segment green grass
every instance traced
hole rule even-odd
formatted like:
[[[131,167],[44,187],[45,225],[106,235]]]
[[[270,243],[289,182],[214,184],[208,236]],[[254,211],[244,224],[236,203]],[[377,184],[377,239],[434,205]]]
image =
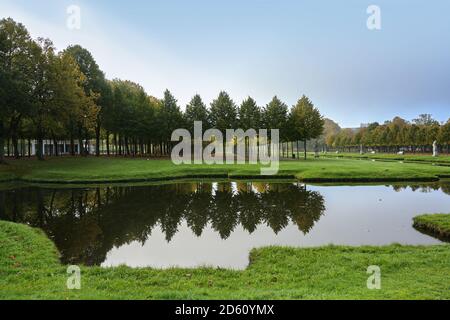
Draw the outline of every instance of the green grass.
[[[176,166],[169,160],[158,160],[114,158],[90,158],[53,158],[45,161],[29,160],[10,161],[8,166],[0,166],[0,180],[8,180],[12,178],[28,182],[50,183],[54,182],[87,183],[116,182],[131,182],[180,178],[203,178],[207,177],[218,178],[231,178],[260,177],[260,165],[186,165]],[[309,159],[297,161],[281,161],[278,177],[289,177],[311,182],[392,181],[415,181],[435,180],[445,177],[450,177],[450,167],[444,167],[421,163],[375,162],[351,159]]]
[[[0,299],[450,299],[450,285],[448,281],[450,272],[450,245],[445,245],[416,247],[395,245],[380,247],[349,247],[333,246],[300,249],[296,248],[271,247],[253,250],[250,254],[250,265],[246,270],[238,271],[210,268],[161,270],[146,268],[134,269],[126,267],[103,268],[97,267],[81,267],[81,290],[67,290],[66,285],[67,278],[66,267],[59,264],[58,257],[54,244],[40,231],[27,226],[0,221]],[[378,265],[381,269],[381,290],[368,290],[366,284],[369,276],[366,272],[369,265]]]
[[[15,166],[8,165],[4,165],[0,164],[0,183],[10,181],[16,179],[17,179],[17,175],[16,170],[17,170]]]
[[[366,153],[362,155],[358,153],[341,153],[337,154],[333,153],[329,153],[325,155],[321,153],[321,157],[326,158],[336,158],[363,159],[387,160],[394,161],[422,162],[426,162],[446,165],[450,165],[450,156],[447,154],[442,154],[437,157],[433,157],[432,155],[421,155],[410,154],[400,155],[394,154],[380,153],[374,154]]]
[[[440,238],[450,239],[450,214],[424,214],[414,218],[414,226],[418,229],[423,230],[436,236]]]

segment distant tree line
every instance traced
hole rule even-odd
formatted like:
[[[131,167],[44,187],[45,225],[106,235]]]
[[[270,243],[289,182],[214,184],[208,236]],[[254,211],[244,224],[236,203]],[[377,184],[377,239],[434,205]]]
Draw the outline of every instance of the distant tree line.
[[[398,152],[402,151],[415,153],[416,152],[431,152],[433,143],[435,141],[448,152],[450,141],[450,118],[444,125],[435,120],[428,114],[423,114],[411,122],[405,120],[397,116],[393,120],[384,122],[384,124],[372,123],[357,129],[344,129],[336,131],[328,135],[325,139],[328,146],[344,151],[359,151],[361,147],[365,148],[369,148],[377,152]]]
[[[249,97],[238,106],[224,90],[208,107],[200,96],[195,94],[183,113],[169,89],[165,91],[163,99],[158,99],[147,94],[140,84],[119,79],[107,80],[89,51],[78,45],[71,46],[58,53],[49,39],[32,39],[24,26],[10,18],[0,20],[0,105],[0,162],[4,161],[5,151],[16,158],[31,154],[32,140],[37,140],[36,156],[40,159],[44,159],[43,140],[51,140],[54,145],[54,155],[58,155],[58,142],[70,141],[70,154],[88,155],[88,141],[95,139],[95,156],[100,154],[133,156],[140,155],[168,155],[172,145],[170,141],[173,130],[180,128],[193,129],[194,121],[203,121],[203,129],[216,128],[220,130],[233,129],[279,129],[282,141],[303,141],[305,146],[307,141],[318,137],[323,133],[324,119],[307,96],[302,96],[294,107],[290,108],[276,96],[264,107],[258,106],[255,100]],[[75,144],[81,146],[76,151]]]

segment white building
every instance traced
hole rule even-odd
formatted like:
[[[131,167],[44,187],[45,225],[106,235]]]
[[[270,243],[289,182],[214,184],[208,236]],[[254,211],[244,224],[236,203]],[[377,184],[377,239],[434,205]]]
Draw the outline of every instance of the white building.
[[[31,140],[31,142],[29,145],[28,141],[20,141],[18,146],[19,150],[19,154],[28,155],[29,151],[31,156],[35,156],[38,148],[38,144],[37,140]],[[55,145],[52,140],[43,140],[43,151],[45,156],[49,156],[56,155]],[[71,146],[70,141],[58,141],[58,155],[70,155],[71,151]],[[88,148],[90,154],[95,153],[95,143],[88,141]],[[74,141],[74,146],[75,154],[79,154],[80,149],[78,141]]]

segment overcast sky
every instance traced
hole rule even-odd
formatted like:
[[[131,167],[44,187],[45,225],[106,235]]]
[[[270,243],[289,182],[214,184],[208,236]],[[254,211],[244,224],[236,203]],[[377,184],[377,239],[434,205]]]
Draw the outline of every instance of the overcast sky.
[[[199,93],[208,104],[222,90],[227,90],[238,104],[248,95],[255,98],[260,106],[265,105],[275,94],[291,106],[303,94],[308,95],[325,116],[333,119],[345,127],[355,127],[367,122],[388,120],[398,115],[410,120],[420,113],[429,113],[442,122],[450,117],[450,0],[422,1],[416,0],[331,0],[291,1],[237,0],[217,1],[175,0],[147,1],[130,0],[124,1],[99,0],[91,1],[39,0],[0,0],[0,17],[11,17],[26,25],[33,37],[49,37],[58,49],[63,49],[70,44],[80,44],[91,51],[108,78],[120,78],[140,83],[150,95],[161,97],[165,88],[171,89],[183,109],[194,93]],[[381,30],[369,30],[366,25],[368,5],[378,5],[381,10]],[[81,30],[70,30],[66,25],[68,15],[66,11],[69,5],[78,5],[81,10]]]

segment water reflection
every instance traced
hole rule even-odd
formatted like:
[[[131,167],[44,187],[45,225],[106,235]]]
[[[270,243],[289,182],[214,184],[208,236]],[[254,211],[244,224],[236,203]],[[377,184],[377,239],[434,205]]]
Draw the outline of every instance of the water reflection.
[[[271,245],[310,246],[333,244],[340,245],[385,245],[393,242],[412,245],[441,243],[439,240],[419,232],[412,227],[412,217],[425,212],[448,212],[450,205],[450,186],[449,182],[414,184],[377,185],[343,185],[337,186],[315,185],[304,185],[296,183],[233,182],[211,183],[203,182],[133,187],[117,186],[77,189],[20,188],[0,190],[0,219],[26,223],[41,228],[53,239],[62,255],[62,261],[66,263],[109,266],[117,265],[165,267],[174,266],[193,267],[205,264],[224,267],[245,268],[248,263],[248,253],[252,248]]]
[[[289,225],[294,225],[304,234],[309,232],[325,211],[324,199],[319,192],[308,190],[306,186],[296,183],[285,183],[273,184],[263,183],[228,182],[224,183],[188,183],[141,187],[109,187],[82,189],[54,189],[26,188],[0,191],[0,219],[26,223],[41,228],[53,239],[62,255],[62,262],[91,265],[99,265],[104,262],[108,253],[113,248],[139,241],[143,246],[156,228],[164,234],[166,241],[170,242],[184,223],[197,237],[201,237],[205,229],[210,227],[225,240],[239,227],[251,234],[260,226],[267,225],[276,235]]]

